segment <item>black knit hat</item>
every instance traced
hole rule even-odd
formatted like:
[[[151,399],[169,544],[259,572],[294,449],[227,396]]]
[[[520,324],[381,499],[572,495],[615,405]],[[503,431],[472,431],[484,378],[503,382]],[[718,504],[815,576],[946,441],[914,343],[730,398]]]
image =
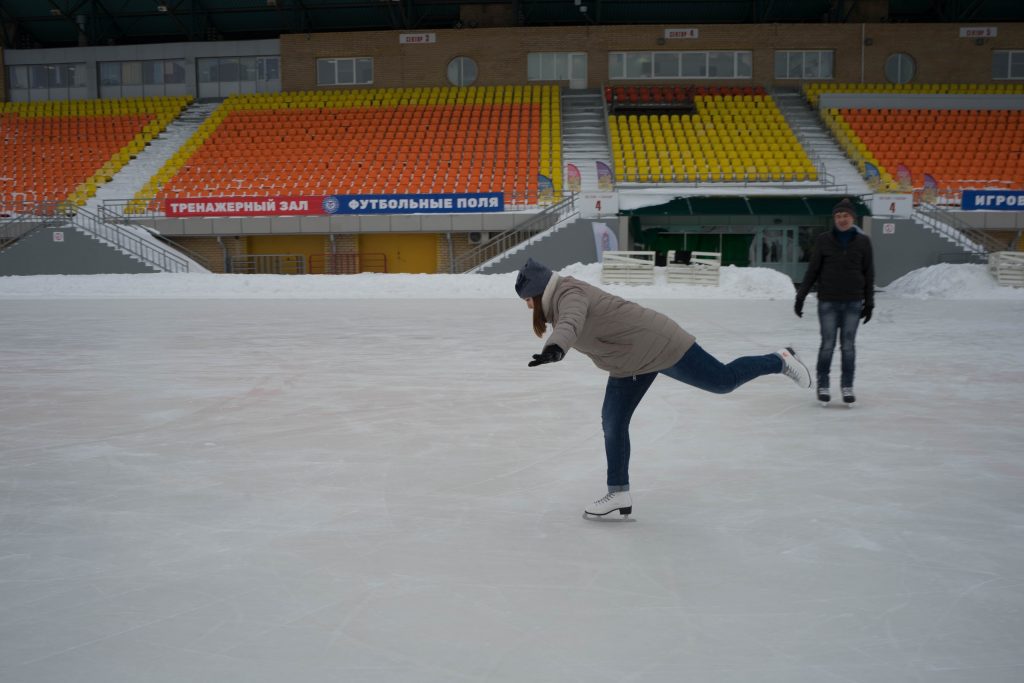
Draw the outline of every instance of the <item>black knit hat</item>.
[[[848,213],[856,217],[857,215],[857,209],[849,198],[843,198],[833,207],[832,212],[833,215],[840,212]]]
[[[542,264],[530,258],[519,271],[515,287],[516,293],[520,298],[527,299],[542,294],[552,275],[552,271]]]

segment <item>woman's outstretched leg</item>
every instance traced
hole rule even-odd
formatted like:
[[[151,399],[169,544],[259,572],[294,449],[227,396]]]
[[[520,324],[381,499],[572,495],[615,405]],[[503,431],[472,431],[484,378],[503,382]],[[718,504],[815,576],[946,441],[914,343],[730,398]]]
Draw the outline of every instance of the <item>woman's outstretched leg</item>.
[[[810,373],[791,349],[783,349],[778,352],[764,355],[740,357],[727,364],[720,362],[695,343],[674,366],[661,372],[677,380],[712,393],[723,394],[730,393],[743,384],[763,375],[784,373],[801,386],[810,386]]]

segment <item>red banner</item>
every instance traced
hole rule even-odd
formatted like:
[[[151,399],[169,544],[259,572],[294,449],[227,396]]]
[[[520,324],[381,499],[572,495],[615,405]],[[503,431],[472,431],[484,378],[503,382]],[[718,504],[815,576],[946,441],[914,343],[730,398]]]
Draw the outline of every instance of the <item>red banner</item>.
[[[225,197],[203,198],[184,198],[166,199],[164,203],[164,213],[170,217],[261,216],[321,215],[325,213],[323,206],[324,196],[278,196],[276,197]]]

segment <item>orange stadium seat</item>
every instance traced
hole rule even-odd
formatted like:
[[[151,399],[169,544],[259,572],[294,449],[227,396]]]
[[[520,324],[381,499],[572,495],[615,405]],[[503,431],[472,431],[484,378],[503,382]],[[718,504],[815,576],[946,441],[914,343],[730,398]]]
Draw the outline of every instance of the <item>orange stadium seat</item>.
[[[561,121],[557,87],[549,86],[511,86],[502,88],[411,88],[235,96],[225,101],[179,155],[174,156],[138,196],[139,200],[164,198],[192,196],[322,194],[412,194],[450,192],[503,192],[508,204],[537,203],[536,192],[528,196],[529,181],[541,173],[552,177],[557,194],[561,189],[560,137],[549,135]]]
[[[981,188],[1024,190],[1024,156],[1019,152],[1024,146],[1024,112],[1017,110],[932,110],[890,109],[874,110],[828,110],[823,117],[849,155],[862,165],[866,162],[877,165],[885,189],[924,191],[926,174],[936,181],[935,193],[956,201],[962,189]]]
[[[0,212],[16,212],[26,203],[57,201],[71,201],[81,205],[133,157],[181,111],[191,98],[161,98],[21,103],[4,103],[0,112],[0,136],[3,142],[3,153],[0,157],[0,176],[6,180],[0,187]]]

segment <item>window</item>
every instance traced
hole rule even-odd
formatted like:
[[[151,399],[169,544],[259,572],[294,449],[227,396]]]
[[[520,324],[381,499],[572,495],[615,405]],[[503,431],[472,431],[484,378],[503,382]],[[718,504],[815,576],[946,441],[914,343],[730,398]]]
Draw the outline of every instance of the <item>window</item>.
[[[142,62],[134,61],[130,62],[121,62],[121,85],[142,85],[143,81],[143,73]]]
[[[712,78],[717,79],[752,78],[752,53],[748,51],[714,51],[702,52],[692,51],[678,52],[661,51],[657,52],[637,52],[609,53],[609,79],[639,80]]]
[[[11,101],[34,101],[82,99],[86,93],[86,71],[84,63],[60,63],[50,64],[15,66],[7,66],[7,83]]]
[[[1024,50],[1007,50],[1005,51],[993,51],[992,79],[997,80],[1024,79]]]
[[[571,79],[571,58],[574,53],[528,53],[528,81],[566,81]]]
[[[447,72],[448,81],[453,85],[458,86],[467,86],[472,84],[476,81],[478,73],[476,62],[472,59],[467,57],[457,57],[448,63]]]
[[[141,60],[102,62],[98,63],[100,94],[102,98],[130,97],[142,95],[165,95],[184,94],[185,74],[184,59],[169,59],[165,60]]]
[[[275,80],[280,78],[279,57],[265,57],[257,59],[257,80],[262,81]]]
[[[373,58],[338,58],[336,59],[318,59],[316,65],[318,85],[361,85],[373,83]]]
[[[12,66],[8,68],[8,85],[11,90],[27,90],[29,86],[28,75],[28,67],[24,66]]]
[[[774,78],[779,79],[833,79],[833,65],[834,53],[830,50],[801,50],[799,51],[776,51],[775,56],[775,69]]]
[[[891,83],[900,84],[904,84],[909,82],[913,79],[916,69],[916,65],[914,60],[910,55],[903,53],[896,53],[889,56],[885,63],[884,70],[886,79]]]

